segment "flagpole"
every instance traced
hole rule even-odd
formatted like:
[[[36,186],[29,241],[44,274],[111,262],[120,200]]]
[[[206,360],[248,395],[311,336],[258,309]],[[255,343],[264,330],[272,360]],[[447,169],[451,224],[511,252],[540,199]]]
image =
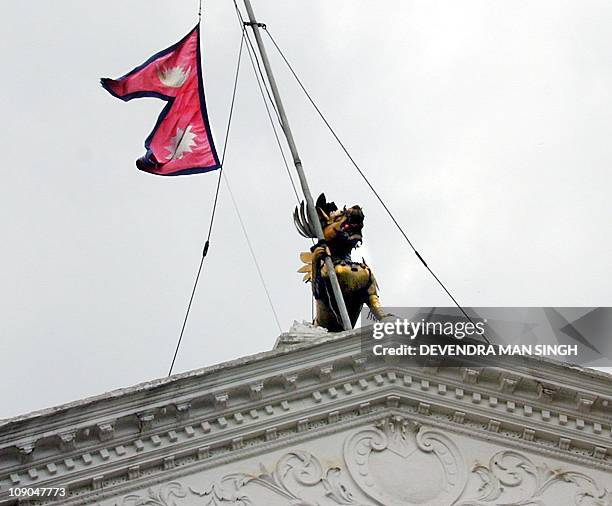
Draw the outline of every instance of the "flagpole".
[[[250,0],[244,0],[245,7],[249,18],[249,24],[252,28],[274,99],[281,121],[281,126],[287,141],[300,182],[307,205],[307,211],[309,215],[309,220],[313,225],[319,240],[324,240],[323,232],[308,183],[285,111],[260,32],[260,26],[256,20]],[[331,284],[334,297],[341,316],[342,324],[345,330],[351,329],[352,325],[349,318],[345,303],[334,267],[333,262],[330,257],[325,257],[325,263]]]

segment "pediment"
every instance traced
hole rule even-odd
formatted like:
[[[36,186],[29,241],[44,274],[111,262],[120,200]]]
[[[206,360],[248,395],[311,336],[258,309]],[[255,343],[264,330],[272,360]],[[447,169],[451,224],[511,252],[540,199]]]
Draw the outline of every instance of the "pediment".
[[[78,503],[83,494],[115,493],[139,486],[144,482],[171,482],[173,477],[192,469],[202,469],[291,446],[297,442],[367,424],[386,434],[388,442],[385,455],[400,462],[423,451],[415,441],[386,432],[378,424],[394,416],[445,435],[446,456],[453,455],[452,434],[539,454],[543,461],[551,458],[611,473],[610,377],[547,362],[508,370],[502,367],[465,368],[408,367],[400,361],[368,356],[360,347],[360,330],[333,336],[312,336],[306,341],[247,358],[145,384],[44,412],[3,422],[0,428],[0,500],[9,487],[51,486],[67,482],[74,495],[65,501]],[[346,463],[346,471],[355,474],[364,471]],[[433,467],[447,473],[443,459]],[[375,467],[378,453],[370,452]],[[430,444],[441,444],[442,436]]]

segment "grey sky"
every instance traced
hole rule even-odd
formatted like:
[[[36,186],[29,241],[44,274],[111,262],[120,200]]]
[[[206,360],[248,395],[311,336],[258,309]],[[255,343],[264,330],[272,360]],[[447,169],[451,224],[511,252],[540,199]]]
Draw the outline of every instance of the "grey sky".
[[[607,1],[431,1],[253,0],[258,16],[270,29],[334,125],[428,261],[464,305],[612,306],[610,287],[612,245],[609,204],[612,115],[612,4]],[[2,373],[2,418],[165,375],[171,359],[207,228],[216,174],[167,178],[142,174],[133,164],[164,103],[150,98],[123,104],[98,87],[100,76],[117,77],[183,36],[196,22],[196,1],[64,1],[4,2],[0,26],[4,70],[0,103],[4,127],[0,142],[3,170],[0,204],[3,225],[0,276],[0,369]],[[248,62],[244,60],[226,168],[284,328],[310,315],[309,288],[300,282],[298,254],[309,245],[294,231],[290,214],[295,203]],[[278,333],[227,193],[223,188],[212,244],[175,370],[179,372],[271,348]],[[317,119],[273,52],[278,79],[314,193],[324,190],[336,203],[361,204],[366,214],[365,245],[359,252],[374,267],[385,305],[448,305],[448,300],[413,255]],[[203,58],[209,113],[219,148],[225,126],[240,34],[231,0],[204,0]]]

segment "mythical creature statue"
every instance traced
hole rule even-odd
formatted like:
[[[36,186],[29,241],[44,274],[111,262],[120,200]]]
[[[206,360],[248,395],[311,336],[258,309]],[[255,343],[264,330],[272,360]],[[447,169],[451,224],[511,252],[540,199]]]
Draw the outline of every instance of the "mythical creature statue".
[[[363,259],[360,263],[352,261],[350,252],[361,244],[364,215],[361,208],[357,205],[349,208],[338,209],[335,203],[327,201],[325,195],[321,193],[316,202],[316,210],[326,239],[315,244],[310,251],[301,253],[300,258],[305,264],[297,271],[304,274],[304,282],[311,282],[316,305],[315,324],[334,332],[343,330],[342,324],[336,302],[334,298],[325,262],[326,256],[331,256],[352,326],[356,323],[363,305],[366,303],[375,319],[381,320],[386,316],[379,300],[376,281],[370,268]],[[299,233],[306,238],[317,238],[314,227],[308,218],[304,202],[294,210],[294,223]]]

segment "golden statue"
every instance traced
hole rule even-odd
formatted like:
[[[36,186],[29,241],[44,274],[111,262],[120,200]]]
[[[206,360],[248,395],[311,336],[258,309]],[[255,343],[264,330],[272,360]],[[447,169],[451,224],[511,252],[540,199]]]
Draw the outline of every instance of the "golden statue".
[[[364,215],[361,208],[356,205],[349,208],[338,209],[335,203],[326,201],[325,195],[321,194],[316,202],[316,209],[323,231],[325,240],[319,242],[312,247],[310,252],[301,253],[300,258],[304,264],[297,272],[304,273],[304,282],[312,282],[312,289],[316,304],[315,324],[334,332],[343,331],[338,309],[333,296],[327,270],[324,261],[326,256],[331,257],[338,279],[351,323],[354,327],[364,303],[368,306],[372,314],[377,320],[381,320],[386,316],[379,300],[376,281],[370,267],[364,262],[354,262],[351,258],[351,251],[361,244]],[[294,223],[299,233],[306,238],[317,238],[314,228],[308,220],[303,201],[294,211]]]

